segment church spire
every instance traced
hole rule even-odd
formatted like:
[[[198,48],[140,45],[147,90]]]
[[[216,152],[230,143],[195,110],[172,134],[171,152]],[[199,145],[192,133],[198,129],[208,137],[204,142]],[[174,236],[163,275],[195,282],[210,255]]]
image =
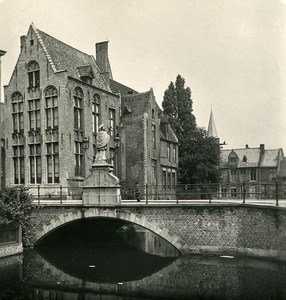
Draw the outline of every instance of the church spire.
[[[218,136],[214,120],[212,109],[211,108],[211,112],[208,126],[208,137],[211,137],[218,138]]]

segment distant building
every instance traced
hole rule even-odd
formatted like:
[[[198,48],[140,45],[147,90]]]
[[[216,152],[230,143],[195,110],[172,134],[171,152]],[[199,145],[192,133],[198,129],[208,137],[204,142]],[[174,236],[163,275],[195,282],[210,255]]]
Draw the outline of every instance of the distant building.
[[[86,54],[60,41],[31,25],[27,35],[20,38],[21,45],[19,57],[9,83],[4,90],[7,121],[5,131],[7,139],[6,152],[6,186],[23,184],[36,191],[38,186],[49,195],[54,188],[55,192],[60,187],[80,187],[83,180],[88,174],[96,152],[96,138],[98,126],[103,123],[107,127],[111,137],[107,154],[109,162],[115,166],[113,171],[121,180],[142,185],[158,185],[165,184],[166,188],[176,183],[177,157],[177,139],[170,128],[165,136],[161,131],[160,110],[151,89],[148,93],[140,93],[120,83],[113,80],[108,54],[108,42],[96,43],[96,59],[91,55]],[[170,157],[167,164],[163,153],[166,141],[175,158]],[[166,185],[164,179],[164,167],[166,171]]]
[[[248,196],[256,198],[258,194],[267,197],[275,197],[276,184],[276,180],[281,181],[281,166],[285,164],[284,159],[283,151],[281,148],[277,149],[265,149],[265,145],[261,143],[260,147],[254,148],[250,148],[247,144],[245,148],[235,149],[225,149],[221,150],[220,164],[221,172],[221,191],[223,197],[240,197],[243,182],[245,182]],[[283,166],[285,180],[286,178],[286,173]]]
[[[4,188],[5,184],[5,124],[4,120],[5,114],[4,110],[5,108],[1,98],[2,92],[1,73],[1,57],[5,55],[6,51],[0,50],[0,188]]]

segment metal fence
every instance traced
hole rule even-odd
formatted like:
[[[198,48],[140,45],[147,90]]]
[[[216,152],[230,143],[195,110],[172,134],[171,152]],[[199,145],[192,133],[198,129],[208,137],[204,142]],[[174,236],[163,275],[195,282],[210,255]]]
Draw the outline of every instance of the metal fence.
[[[197,184],[180,184],[167,186],[165,185],[137,185],[139,184],[132,185],[122,181],[121,186],[121,200],[127,202],[124,200],[134,200],[147,203],[147,204],[153,200],[165,200],[175,200],[176,203],[189,200],[208,200],[210,203],[215,200],[221,200],[240,199],[243,204],[246,199],[261,200],[260,201],[274,199],[277,206],[279,200],[286,199],[286,184],[281,184],[277,182],[253,183],[248,182],[223,184],[219,183]],[[52,202],[55,201],[61,204],[69,202],[74,203],[82,200],[83,189],[79,186],[75,187],[68,187],[60,185],[50,186],[30,186],[29,189],[34,201],[39,204],[43,203],[43,200]]]

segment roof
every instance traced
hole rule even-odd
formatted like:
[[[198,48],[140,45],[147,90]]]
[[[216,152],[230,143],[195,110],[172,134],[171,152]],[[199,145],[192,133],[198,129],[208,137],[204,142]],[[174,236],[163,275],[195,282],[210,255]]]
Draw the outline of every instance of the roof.
[[[31,26],[34,31],[37,38],[54,72],[66,71],[69,76],[76,78],[80,78],[79,69],[77,68],[84,66],[89,66],[92,68],[92,72],[94,76],[95,81],[94,85],[100,88],[111,92],[111,91],[100,72],[100,71],[93,56],[85,53],[70,46],[53,37],[42,31],[36,28],[33,22]]]
[[[277,167],[278,165],[279,153],[280,149],[274,149],[270,150],[265,150],[261,158],[260,167]]]
[[[252,167],[278,167],[279,151],[280,153],[281,149],[277,149],[261,150],[261,148],[243,148],[239,149],[225,149],[221,150],[220,154],[221,160],[221,167],[229,167],[229,161],[228,159],[230,154],[233,153],[237,155],[238,159],[237,168]]]
[[[232,151],[238,156],[238,162],[237,167],[257,167],[259,166],[260,154],[260,148],[243,148],[241,149],[235,149],[229,150],[231,149],[225,149],[221,150],[220,154],[221,162],[221,167],[228,167],[229,161],[228,163],[228,158]],[[246,161],[244,161],[243,157],[246,157]]]
[[[214,120],[213,114],[212,110],[211,112],[208,126],[208,137],[211,137],[218,138],[218,136]]]
[[[162,130],[162,128],[160,125],[160,137],[161,139],[169,141],[174,143],[178,143],[178,139],[171,126],[168,122],[166,125],[167,126],[167,130]]]
[[[119,92],[123,95],[137,94],[138,92],[131,88],[116,81],[112,79],[110,79],[110,86],[111,90],[115,93],[119,93]]]
[[[141,114],[146,112],[147,110],[147,105],[152,96],[152,90],[142,93],[133,94],[125,95],[122,96],[122,103],[121,101],[123,114],[124,116],[124,112],[128,111],[128,112],[136,115],[137,114]]]

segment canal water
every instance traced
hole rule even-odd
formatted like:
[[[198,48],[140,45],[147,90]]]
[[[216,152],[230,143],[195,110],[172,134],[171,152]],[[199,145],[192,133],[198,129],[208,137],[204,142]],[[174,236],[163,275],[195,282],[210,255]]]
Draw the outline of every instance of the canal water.
[[[176,251],[168,249],[157,249],[160,255],[156,255],[156,247],[148,248],[150,253],[143,252],[142,242],[142,231],[136,241],[136,230],[130,230],[129,225],[116,222],[109,222],[108,227],[104,220],[96,223],[89,222],[70,225],[58,230],[43,240],[32,250],[26,250],[23,255],[9,257],[0,259],[0,299],[47,299],[51,300],[94,299],[108,300],[129,299],[227,299],[286,299],[286,263],[258,259],[216,255],[212,256],[180,255]],[[154,240],[155,244],[161,248],[167,248],[172,246]],[[152,240],[149,235],[145,235],[148,241]]]

